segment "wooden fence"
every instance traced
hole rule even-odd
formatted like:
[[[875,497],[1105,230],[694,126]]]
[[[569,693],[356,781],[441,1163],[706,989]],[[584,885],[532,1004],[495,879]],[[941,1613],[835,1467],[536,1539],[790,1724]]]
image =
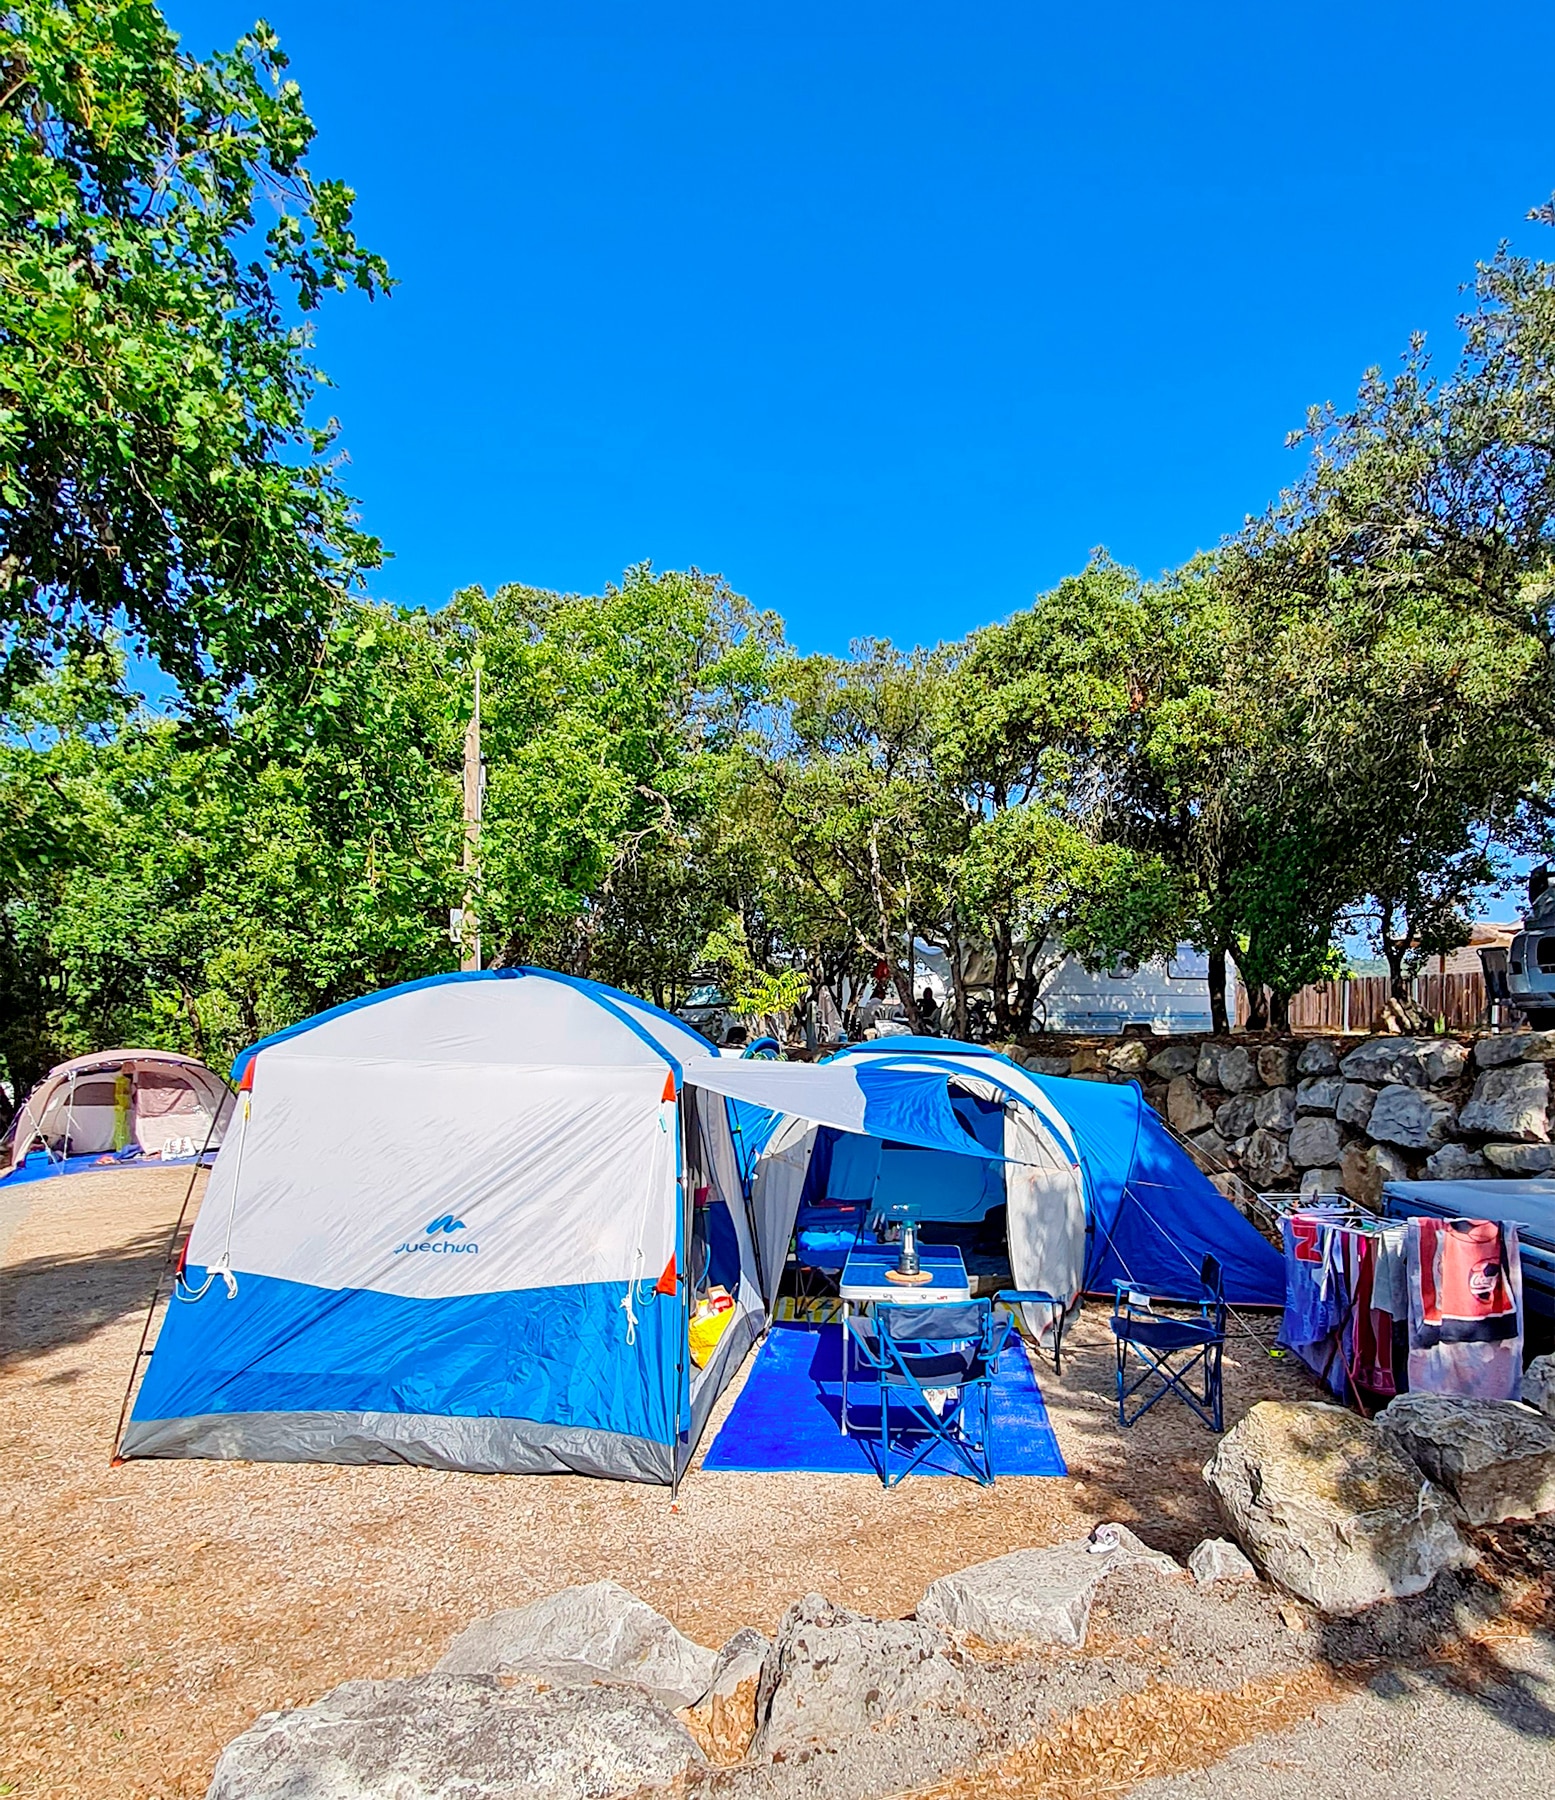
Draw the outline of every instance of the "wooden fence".
[[[1312,985],[1296,993],[1290,1005],[1291,1030],[1304,1033],[1374,1033],[1383,1029],[1383,1015],[1390,993],[1386,976],[1359,976]],[[1470,1031],[1487,1022],[1489,1002],[1483,974],[1473,972],[1458,974],[1429,974],[1416,977],[1410,984],[1412,998],[1430,1020],[1441,1020],[1447,1031]],[[1248,1011],[1246,992],[1238,982],[1236,992],[1236,1027],[1245,1028]]]

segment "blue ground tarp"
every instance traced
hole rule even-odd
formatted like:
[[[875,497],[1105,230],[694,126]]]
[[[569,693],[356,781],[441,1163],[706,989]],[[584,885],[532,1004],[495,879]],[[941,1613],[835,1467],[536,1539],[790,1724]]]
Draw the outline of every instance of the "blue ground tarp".
[[[0,1177],[0,1185],[17,1186],[62,1175],[72,1175],[91,1171],[137,1167],[165,1168],[191,1165],[202,1160],[199,1156],[168,1158],[146,1156],[139,1152],[128,1154],[107,1152],[77,1155],[61,1159],[29,1158]],[[212,1163],[216,1154],[212,1150],[204,1159]]]
[[[767,1335],[729,1414],[703,1460],[706,1470],[877,1474],[878,1439],[841,1435],[840,1419],[842,1327],[775,1324]],[[1020,1344],[1011,1343],[1001,1357],[990,1405],[993,1470],[999,1476],[1061,1476],[1068,1473],[1028,1358]],[[850,1416],[859,1427],[878,1426],[878,1388],[870,1381],[849,1379]],[[965,1475],[965,1466],[946,1450],[936,1450],[917,1473]]]

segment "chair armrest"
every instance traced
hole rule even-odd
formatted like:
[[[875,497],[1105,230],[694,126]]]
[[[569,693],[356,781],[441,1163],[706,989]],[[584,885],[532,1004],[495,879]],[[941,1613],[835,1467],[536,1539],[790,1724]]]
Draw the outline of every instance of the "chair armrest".
[[[1058,1296],[1045,1290],[1008,1289],[999,1291],[994,1297],[997,1302],[1003,1304],[1015,1304],[1036,1303],[1062,1306],[1066,1303]]]

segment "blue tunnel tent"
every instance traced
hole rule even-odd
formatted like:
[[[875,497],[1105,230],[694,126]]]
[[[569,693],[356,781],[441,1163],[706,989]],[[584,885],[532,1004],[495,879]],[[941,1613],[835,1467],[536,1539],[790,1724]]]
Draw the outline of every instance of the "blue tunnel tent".
[[[1133,1084],[1114,1085],[1035,1075],[994,1051],[941,1038],[894,1037],[847,1047],[821,1066],[848,1064],[903,1072],[936,1069],[952,1073],[951,1105],[967,1135],[977,1140],[986,1160],[950,1157],[916,1146],[847,1140],[794,1119],[741,1121],[743,1139],[757,1145],[754,1188],[758,1214],[810,1201],[871,1199],[878,1208],[909,1200],[923,1219],[947,1223],[980,1219],[1004,1203],[1010,1260],[1015,1286],[1078,1298],[1080,1291],[1107,1292],[1118,1278],[1157,1294],[1193,1294],[1205,1253],[1213,1252],[1222,1265],[1228,1301],[1245,1305],[1280,1305],[1285,1291],[1281,1256],[1199,1170]],[[1040,1334],[1047,1330],[1047,1309],[1027,1308],[1027,1323]]]
[[[119,1447],[122,1456],[405,1463],[491,1472],[575,1472],[671,1484],[684,1472],[714,1403],[765,1324],[792,1225],[761,1214],[740,1171],[733,1125],[737,1106],[806,1119],[807,1127],[907,1145],[950,1162],[984,1157],[951,1102],[952,1071],[930,1064],[787,1064],[724,1057],[676,1018],[618,990],[540,969],[503,969],[415,981],[327,1011],[242,1052],[232,1070],[242,1095],[188,1241],[183,1266]],[[688,1353],[693,1303],[715,1281],[735,1304],[705,1367]]]

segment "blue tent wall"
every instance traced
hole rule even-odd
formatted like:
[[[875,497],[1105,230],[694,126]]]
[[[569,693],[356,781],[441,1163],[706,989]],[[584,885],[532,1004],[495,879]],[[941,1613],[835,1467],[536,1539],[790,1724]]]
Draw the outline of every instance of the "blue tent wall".
[[[1226,1296],[1233,1304],[1282,1305],[1285,1287],[1282,1257],[1215,1187],[1184,1152],[1134,1083],[1114,1085],[1032,1074],[1032,1078],[1069,1124],[1085,1170],[1090,1233],[1084,1288],[1104,1292],[1119,1278],[1159,1294],[1194,1294],[1203,1257],[1213,1252],[1223,1269]]]

